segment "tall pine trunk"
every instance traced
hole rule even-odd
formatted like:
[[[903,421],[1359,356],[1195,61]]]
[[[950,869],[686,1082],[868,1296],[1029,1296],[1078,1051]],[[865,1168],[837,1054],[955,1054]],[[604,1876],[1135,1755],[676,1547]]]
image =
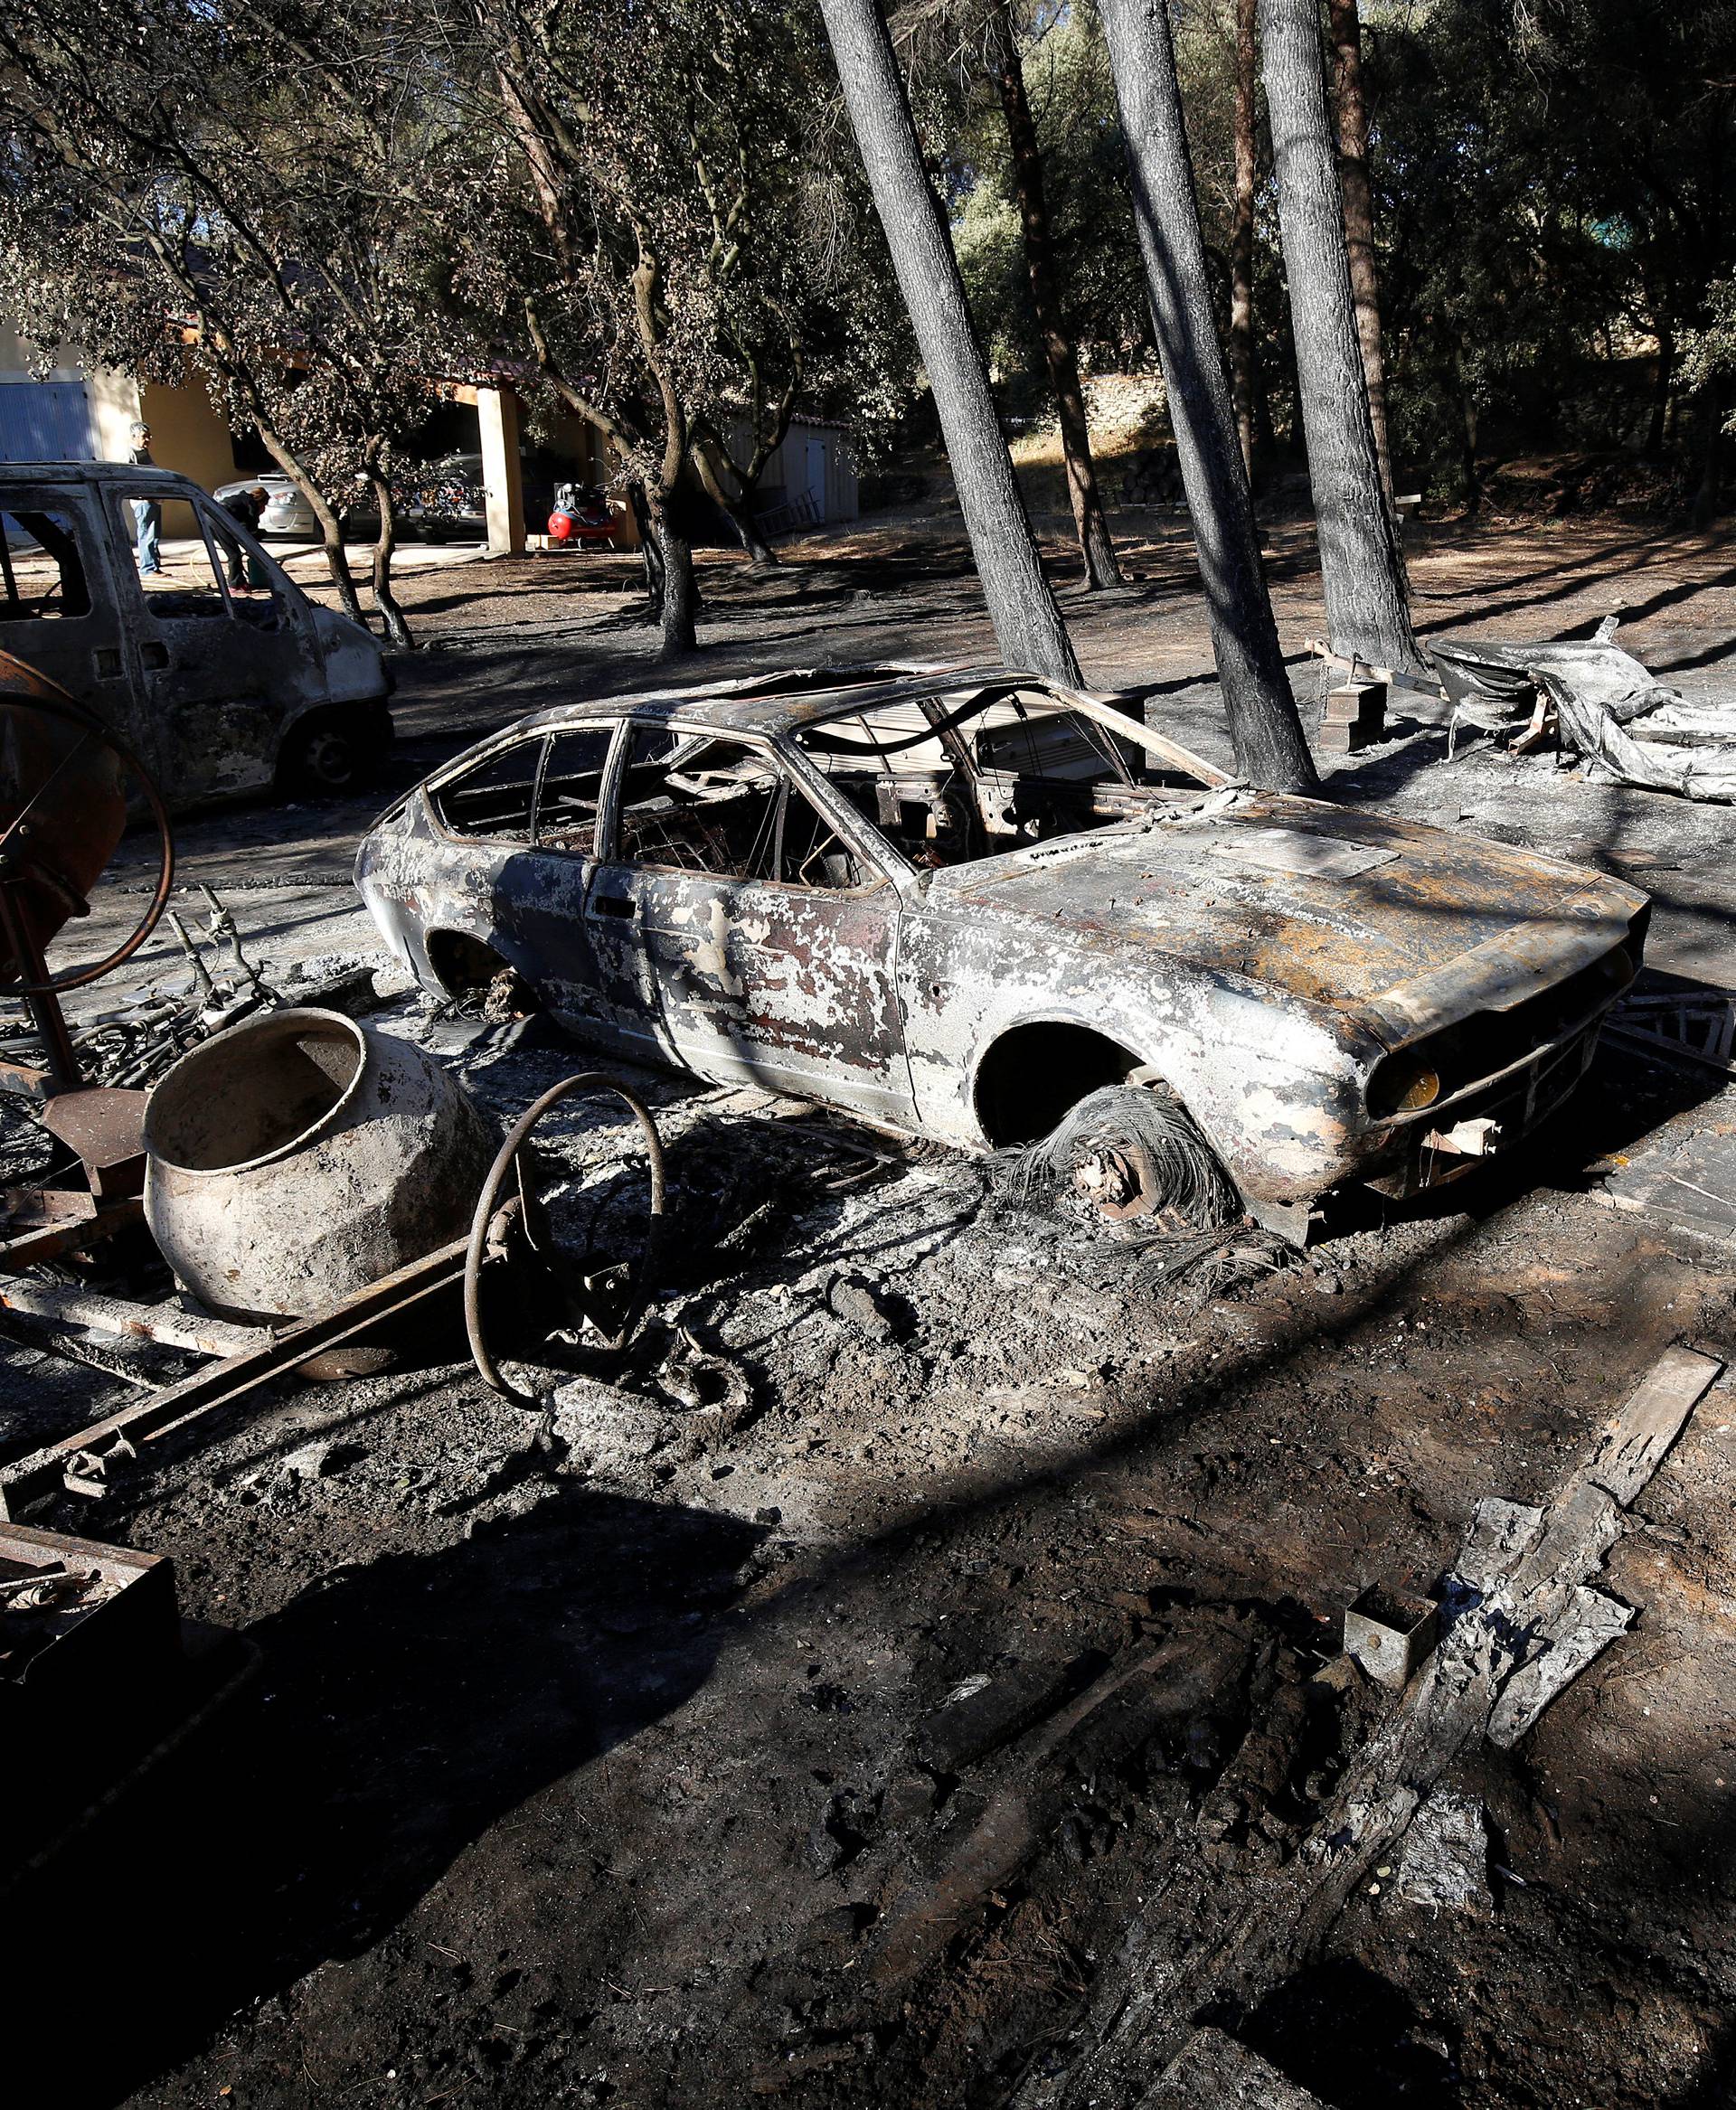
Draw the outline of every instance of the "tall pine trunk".
[[[855,136],[933,392],[960,504],[1004,664],[1076,686],[1081,681],[1078,663],[1042,566],[1028,513],[1001,432],[950,239],[923,166],[907,100],[878,0],[820,0]]]
[[[1257,784],[1280,789],[1310,789],[1318,782],[1285,669],[1260,559],[1249,482],[1239,447],[1214,324],[1165,0],[1098,0],[1114,75],[1132,186],[1136,222],[1147,279],[1155,334],[1168,393],[1170,414],[1208,606],[1214,651],[1239,770]]]
[[[1361,61],[1361,38],[1358,0],[1327,0],[1333,49],[1340,180],[1350,279],[1371,419],[1384,495],[1391,502],[1393,487],[1388,433],[1383,355],[1371,185],[1368,165],[1368,124]]]
[[[989,17],[990,56],[1007,131],[1030,287],[1057,414],[1069,497],[1089,589],[1118,587],[1122,581],[1096,477],[1075,346],[1065,327],[1059,292],[1041,150],[1027,94],[1013,23],[1006,5],[999,5]]]
[[[1251,484],[1254,457],[1255,389],[1255,344],[1253,324],[1253,274],[1257,163],[1256,102],[1257,68],[1256,0],[1235,0],[1234,200],[1231,250],[1231,291],[1230,324],[1230,356],[1236,419],[1244,466]]]
[[[1316,0],[1260,0],[1265,82],[1278,179],[1280,226],[1329,633],[1334,648],[1379,664],[1415,670],[1422,664],[1405,597],[1401,555],[1382,478],[1355,323],[1342,202],[1326,111]]]
[[[1658,349],[1653,383],[1651,406],[1645,451],[1647,459],[1657,460],[1664,452],[1667,413],[1675,374],[1676,346],[1670,316],[1658,312],[1653,324]]]

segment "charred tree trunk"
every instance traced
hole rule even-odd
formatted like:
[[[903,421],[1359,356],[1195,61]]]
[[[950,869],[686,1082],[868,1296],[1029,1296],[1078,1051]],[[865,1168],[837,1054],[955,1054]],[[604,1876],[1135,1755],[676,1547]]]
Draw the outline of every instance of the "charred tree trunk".
[[[731,493],[728,485],[729,469],[722,458],[722,450],[713,434],[698,430],[694,438],[691,455],[705,492],[730,522],[753,571],[776,570],[780,560],[760,529],[750,504]]]
[[[933,391],[971,545],[1004,664],[1077,686],[1081,678],[1074,652],[1043,570],[1031,523],[998,421],[950,238],[922,164],[913,124],[878,0],[820,0],[854,130]]]
[[[1382,330],[1371,185],[1368,168],[1368,121],[1361,64],[1361,38],[1358,0],[1328,0],[1329,26],[1333,46],[1340,180],[1350,279],[1371,420],[1384,494],[1390,504],[1393,489],[1388,433]]]
[[[1480,510],[1482,493],[1477,461],[1477,418],[1475,396],[1467,375],[1461,342],[1455,336],[1451,350],[1455,396],[1458,412],[1461,467],[1467,514],[1473,516]]]
[[[664,566],[648,502],[642,484],[636,482],[627,486],[627,502],[635,521],[643,570],[643,579],[650,611],[648,620],[660,623],[664,598]]]
[[[1381,474],[1355,325],[1344,217],[1324,92],[1318,18],[1314,0],[1260,0],[1264,75],[1278,179],[1280,224],[1329,633],[1334,648],[1387,666],[1418,670],[1422,663],[1406,602],[1401,556]]]
[[[392,587],[391,566],[396,542],[395,513],[388,478],[375,470],[369,470],[369,481],[378,506],[379,531],[373,551],[371,586],[373,600],[380,612],[388,641],[401,649],[414,649],[414,639]]]
[[[1234,116],[1234,203],[1231,251],[1231,284],[1230,326],[1230,356],[1237,426],[1245,470],[1251,484],[1254,460],[1255,382],[1255,344],[1253,326],[1253,275],[1255,203],[1257,185],[1256,117],[1257,55],[1257,0],[1236,0],[1236,67]]]
[[[1076,351],[1062,317],[1046,199],[1043,161],[1011,17],[1004,4],[990,15],[991,60],[1008,136],[1029,284],[1057,413],[1070,502],[1089,589],[1115,588],[1123,583],[1096,479]]]
[[[1165,0],[1099,0],[1118,96],[1157,347],[1167,388],[1171,419],[1207,601],[1213,645],[1239,770],[1257,784],[1279,789],[1311,789],[1317,781],[1283,661],[1260,559],[1249,483],[1239,449],[1213,318]]]
[[[696,649],[697,584],[691,542],[677,496],[656,508],[653,525],[661,564],[662,588],[660,617],[662,633],[661,658],[667,660],[684,656]]]

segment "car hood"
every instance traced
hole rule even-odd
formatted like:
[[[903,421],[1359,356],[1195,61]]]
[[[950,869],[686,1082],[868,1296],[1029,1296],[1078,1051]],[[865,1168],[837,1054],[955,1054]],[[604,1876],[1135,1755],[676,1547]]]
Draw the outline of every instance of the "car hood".
[[[1483,838],[1282,795],[1239,792],[1192,816],[1127,824],[936,872],[927,892],[934,911],[1014,913],[1268,986],[1359,1019],[1390,1047],[1476,1010],[1507,1011],[1609,953],[1627,937],[1648,897],[1604,875]]]

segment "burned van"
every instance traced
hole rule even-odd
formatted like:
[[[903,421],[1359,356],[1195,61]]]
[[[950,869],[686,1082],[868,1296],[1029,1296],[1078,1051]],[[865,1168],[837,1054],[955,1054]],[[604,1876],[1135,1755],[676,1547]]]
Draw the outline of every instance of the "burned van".
[[[246,529],[186,477],[158,469],[103,462],[0,463],[0,645],[99,711],[135,748],[176,812],[270,787],[339,791],[358,781],[391,739],[390,676],[378,643],[359,625],[311,601]]]

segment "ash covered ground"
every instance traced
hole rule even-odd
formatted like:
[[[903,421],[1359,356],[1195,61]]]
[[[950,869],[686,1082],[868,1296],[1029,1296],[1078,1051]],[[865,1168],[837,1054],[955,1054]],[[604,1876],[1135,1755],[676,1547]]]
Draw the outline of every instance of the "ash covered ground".
[[[1141,1904],[1202,1853],[1226,1887],[1285,1860],[1391,1700],[1378,1687],[1321,1683],[1347,1605],[1367,1583],[1424,1589],[1448,1566],[1479,1497],[1545,1500],[1668,1342],[1736,1341],[1736,1248],[1685,1192],[1681,1214],[1612,1207],[1611,1171],[1664,1136],[1731,1134],[1717,1078],[1609,1041],[1572,1107],[1506,1172],[1420,1208],[1344,1204],[1313,1252],[1283,1265],[1256,1245],[1214,1279],[1179,1281],[1044,1201],[1021,1206],[981,1166],[760,1096],[638,1076],[668,1142],[678,1236],[650,1324],[626,1359],[572,1353],[547,1420],[491,1396],[452,1327],[399,1342],[395,1367],[366,1380],[287,1386],[234,1432],[95,1506],[66,1500],[43,1521],[175,1555],[185,1610],[243,1629],[264,1653],[252,1688],[56,1863],[25,1936],[14,2058],[72,2103],[996,2105],[1067,2058],[1083,2004]],[[1468,1906],[1414,1904],[1380,1876],[1235,2030],[1331,2105],[1712,2105],[1729,2086],[1736,1668],[1731,1648],[1736,1401],[1726,1379],[1701,1405],[1613,1558],[1609,1586],[1641,1616],[1510,1755],[1486,1749],[1450,1780],[1486,1810],[1486,1860]],[[1442,762],[1439,724],[1404,710],[1408,730],[1335,773],[1340,795],[1599,863],[1656,891],[1653,975],[1731,987],[1729,814],[1593,784],[1543,759]],[[588,584],[548,643],[491,640],[493,565],[465,601],[424,618],[446,645],[406,668],[398,781],[549,695],[644,678],[624,586]],[[217,815],[186,826],[184,870],[229,900],[250,956],[289,994],[334,963],[376,956],[344,871],[373,801]],[[919,615],[980,655],[971,585],[943,547],[887,589],[884,552],[829,550],[788,579],[789,633],[752,645],[755,664],[888,652]],[[1633,646],[1710,682],[1730,614],[1712,551],[1588,532],[1548,563],[1605,613],[1611,590],[1669,600],[1673,633]],[[375,1023],[437,1046],[503,1122],[586,1059],[549,1033],[454,1029],[384,970]],[[1098,618],[1118,660],[1169,668],[1164,727],[1222,756],[1197,621],[1158,585]],[[110,1379],[15,1346],[5,1352],[0,1437],[12,1455],[126,1396]],[[1415,560],[1421,607],[1476,635],[1511,630],[1519,549],[1494,538]],[[643,1177],[622,1124],[599,1104],[557,1116],[546,1148],[571,1224]],[[91,947],[133,902],[131,851],[99,901]],[[1558,598],[1526,610],[1524,636],[1579,620]],[[135,979],[169,984],[179,956],[155,943]],[[1285,635],[1316,585],[1298,553]],[[737,584],[722,570],[707,582],[722,632]]]

